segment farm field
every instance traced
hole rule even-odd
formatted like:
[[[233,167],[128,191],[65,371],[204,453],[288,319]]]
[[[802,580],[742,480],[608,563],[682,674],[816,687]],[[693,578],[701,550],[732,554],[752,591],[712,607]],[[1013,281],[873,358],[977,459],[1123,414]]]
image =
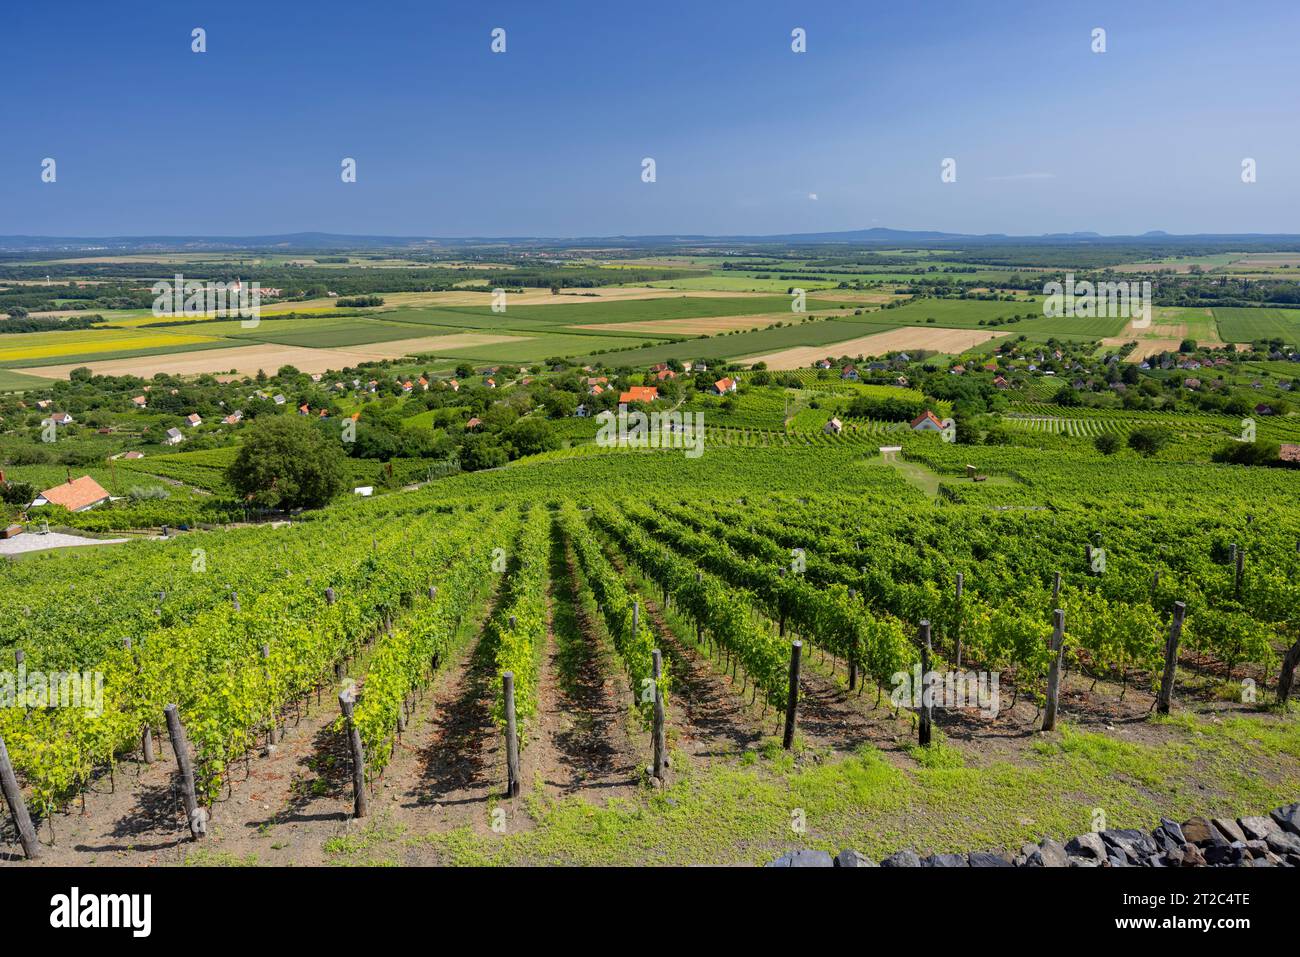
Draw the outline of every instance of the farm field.
[[[671,336],[710,335],[737,330],[746,330],[765,327],[775,323],[791,321],[792,315],[788,309],[783,312],[749,315],[678,319],[669,319],[635,322],[599,323],[572,327],[577,329],[658,334]]]
[[[273,345],[229,345],[212,355],[158,355],[26,368],[18,371],[48,378],[64,378],[76,367],[87,366],[96,374],[151,376],[159,372],[175,375],[194,375],[198,373],[235,370],[241,374],[251,375],[260,370],[273,370],[285,365],[293,365],[305,372],[321,372],[352,367],[363,361],[399,357],[419,352],[448,351],[478,348],[488,344],[513,343],[525,337],[465,333],[457,335],[432,336],[381,343],[347,349],[313,348]]]
[[[46,378],[63,377],[80,365],[105,374],[149,374],[160,371],[183,375],[277,368],[281,360],[315,373],[362,363],[424,353],[486,362],[522,362],[651,344],[656,340],[711,335],[796,319],[787,296],[686,295],[673,291],[651,291],[650,296],[630,297],[646,289],[623,289],[620,296],[559,295],[508,294],[506,312],[493,312],[489,305],[455,305],[451,302],[485,303],[483,298],[448,297],[433,293],[393,294],[383,307],[341,316],[325,310],[284,318],[270,318],[311,308],[310,302],[268,308],[262,320],[251,328],[239,319],[185,322],[159,327],[157,318],[138,310],[121,314],[128,327],[0,336],[0,365]],[[834,308],[838,303],[812,299],[808,308]],[[203,350],[220,350],[210,355],[192,355]]]
[[[1221,336],[1224,340],[1234,342],[1247,342],[1277,338],[1287,342],[1300,341],[1300,310],[1273,308],[1248,308],[1215,307],[1213,313]]]
[[[960,353],[978,344],[1011,334],[1003,331],[989,332],[978,330],[947,329],[927,326],[908,326],[811,347],[799,347],[747,357],[743,360],[750,364],[762,362],[772,369],[797,369],[806,367],[829,355],[881,355],[893,351],[912,349],[924,349],[944,353]]]
[[[0,368],[0,392],[13,391],[22,391],[47,386],[49,381],[41,377],[20,373],[10,369]]]
[[[0,336],[0,363],[11,368],[25,363],[36,364],[61,361],[66,357],[154,350],[171,348],[179,352],[197,346],[212,347],[221,345],[218,339],[208,336],[155,331],[119,330],[90,330]]]

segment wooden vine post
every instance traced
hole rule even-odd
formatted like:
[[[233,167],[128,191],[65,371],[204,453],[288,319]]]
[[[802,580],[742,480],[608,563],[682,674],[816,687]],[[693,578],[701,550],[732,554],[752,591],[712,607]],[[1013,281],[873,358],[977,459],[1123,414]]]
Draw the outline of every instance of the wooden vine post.
[[[857,648],[855,639],[854,647],[850,650],[849,657],[849,690],[854,690],[857,683]],[[848,594],[851,600],[856,599],[856,590],[849,587]]]
[[[155,759],[154,744],[151,726],[146,719],[143,728],[141,738],[142,757],[145,764],[150,765],[154,763]],[[132,639],[128,636],[123,639],[124,650],[132,652]],[[137,661],[137,674],[140,669]]]
[[[921,686],[919,690],[921,695],[918,726],[918,745],[929,747],[932,740],[932,713],[933,703],[930,691],[930,658],[932,649],[931,642],[931,623],[927,620],[922,620],[919,625],[921,648]]]
[[[359,730],[352,715],[355,702],[355,691],[351,688],[346,688],[337,696],[346,723],[352,759],[354,799],[354,814],[356,818],[365,818],[368,813],[368,797],[365,781],[365,753]]]
[[[24,669],[25,655],[25,651],[19,648],[14,650],[15,669],[20,672]],[[27,706],[27,695],[21,695],[21,707],[25,718],[29,717]]]
[[[1286,705],[1291,693],[1296,669],[1300,662],[1300,639],[1297,639],[1284,655],[1281,670],[1279,677],[1277,702],[1280,707]]]
[[[791,645],[791,655],[789,671],[789,686],[783,738],[783,749],[790,750],[793,746],[796,724],[799,693],[800,663],[802,644],[801,640],[794,640]]]
[[[1044,711],[1042,731],[1054,731],[1058,710],[1060,680],[1063,657],[1064,639],[1064,611],[1058,608],[1053,611],[1054,624],[1050,647],[1053,654],[1048,673],[1047,696]]]
[[[273,712],[270,717],[267,730],[268,745],[274,745],[278,743],[279,739],[279,733],[277,716]],[[263,674],[265,679],[269,682],[269,646],[266,642],[261,645],[261,655],[263,662]]]
[[[955,650],[955,667],[960,668],[962,660],[962,647],[960,630],[961,626],[961,614],[964,583],[964,573],[958,572],[956,576],[954,617],[953,622],[953,639]]]
[[[1234,559],[1235,566],[1234,575],[1234,599],[1239,601],[1241,597],[1242,584],[1243,586],[1245,550],[1234,545],[1233,548],[1235,554]]]
[[[195,777],[188,739],[178,713],[178,707],[175,703],[166,705],[164,710],[173,749],[181,775],[182,798],[192,837],[196,840],[203,838],[207,830],[206,813],[198,806],[195,788]]]
[[[519,796],[521,789],[519,770],[519,757],[514,690],[514,671],[505,671],[502,676],[506,724],[507,774],[507,796],[512,798]]]
[[[661,687],[662,669],[662,655],[660,649],[652,649],[652,656],[654,700],[653,705],[653,776],[661,782],[666,782],[666,766],[667,762],[666,743],[665,714],[663,695]]]
[[[0,786],[16,826],[23,851],[27,859],[34,860],[41,856],[41,848],[6,748],[3,737],[0,737]]]
[[[1162,714],[1169,714],[1175,685],[1178,649],[1186,611],[1185,602],[1178,601],[1174,603],[1173,620],[1166,644],[1164,665],[1157,702],[1157,711]]]

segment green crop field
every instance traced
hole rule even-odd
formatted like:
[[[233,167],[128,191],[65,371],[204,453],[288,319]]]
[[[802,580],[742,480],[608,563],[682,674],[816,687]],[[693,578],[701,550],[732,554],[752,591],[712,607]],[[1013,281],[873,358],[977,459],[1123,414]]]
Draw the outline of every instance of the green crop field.
[[[1247,342],[1277,338],[1292,344],[1300,344],[1300,310],[1275,308],[1243,308],[1215,307],[1213,313],[1218,325],[1219,335],[1226,342]]]
[[[0,367],[0,392],[13,391],[25,391],[31,389],[48,387],[50,380],[17,372]]]

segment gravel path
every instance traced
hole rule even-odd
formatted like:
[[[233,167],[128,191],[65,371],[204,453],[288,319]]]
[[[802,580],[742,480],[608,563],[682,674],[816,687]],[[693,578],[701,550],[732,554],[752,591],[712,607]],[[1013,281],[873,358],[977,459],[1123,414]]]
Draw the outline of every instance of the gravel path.
[[[51,549],[81,546],[114,544],[129,541],[125,538],[107,539],[89,538],[54,532],[45,534],[21,533],[12,538],[0,540],[0,555],[14,555]]]

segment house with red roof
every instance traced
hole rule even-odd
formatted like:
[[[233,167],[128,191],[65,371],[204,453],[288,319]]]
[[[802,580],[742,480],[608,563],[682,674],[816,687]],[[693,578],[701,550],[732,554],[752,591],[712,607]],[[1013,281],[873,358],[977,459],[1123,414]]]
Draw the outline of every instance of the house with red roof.
[[[659,398],[657,387],[639,386],[633,386],[619,395],[619,404],[644,403],[651,403]]]
[[[71,512],[85,511],[110,500],[109,493],[92,478],[87,475],[74,480],[69,476],[68,481],[44,491],[31,503],[31,507],[39,507],[47,504],[61,506]]]
[[[919,416],[910,423],[910,427],[912,431],[943,431],[943,424],[933,412],[927,409],[923,414]]]

